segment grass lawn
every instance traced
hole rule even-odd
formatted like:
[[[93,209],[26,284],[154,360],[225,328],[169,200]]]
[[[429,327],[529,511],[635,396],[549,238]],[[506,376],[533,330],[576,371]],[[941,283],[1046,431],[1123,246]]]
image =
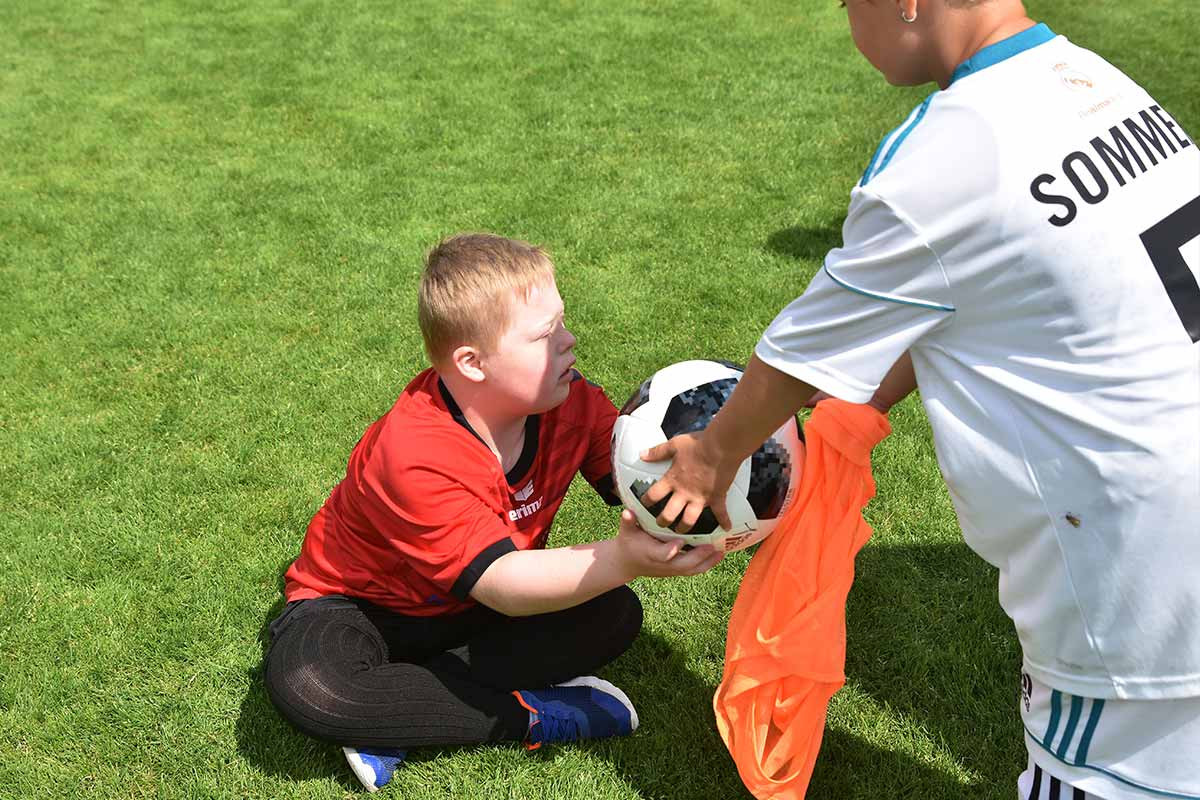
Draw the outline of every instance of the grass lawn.
[[[415,283],[424,250],[447,232],[485,229],[542,243],[556,259],[583,370],[619,403],[656,367],[692,356],[746,359],[766,322],[804,286],[838,236],[849,193],[876,144],[929,90],[891,90],[852,49],[843,13],[833,1],[735,3],[731,0],[409,0],[405,3],[227,2],[113,3],[9,0],[0,16],[0,798],[331,798],[357,795],[339,752],[290,730],[265,699],[260,670],[263,628],[281,606],[281,573],[297,553],[306,522],[342,474],[351,446],[424,363],[415,321]],[[849,607],[848,685],[834,700],[810,798],[1008,798],[1024,755],[1015,714],[1019,657],[1011,627],[996,603],[996,574],[962,545],[919,403],[910,398],[892,414],[896,432],[875,451],[880,494],[867,510],[877,534],[861,555]],[[725,623],[748,557],[743,552],[698,579],[635,583],[647,610],[644,636],[604,673],[636,701],[644,726],[633,738],[528,753],[512,745],[414,752],[389,795],[407,798],[747,798],[715,730],[709,701],[721,671]],[[1031,0],[1031,13],[1128,70],[1192,133],[1200,130],[1194,7],[1164,0],[1132,4]],[[552,545],[611,535],[616,514],[577,485],[559,514]]]

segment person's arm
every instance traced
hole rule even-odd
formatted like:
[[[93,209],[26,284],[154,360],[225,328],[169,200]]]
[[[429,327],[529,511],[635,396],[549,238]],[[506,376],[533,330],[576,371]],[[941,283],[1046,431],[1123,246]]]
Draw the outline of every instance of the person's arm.
[[[671,495],[657,520],[665,528],[680,517],[680,524],[674,529],[681,533],[689,532],[706,505],[711,508],[720,525],[727,530],[732,528],[725,504],[725,496],[742,461],[749,456],[773,433],[801,408],[816,391],[814,387],[770,366],[754,355],[730,397],[705,430],[691,434],[681,434],[641,455],[642,460],[650,462],[674,459],[666,474],[647,491],[642,501],[649,506]]]
[[[868,404],[875,408],[882,413],[887,414],[891,408],[913,392],[918,387],[910,354],[907,350],[895,363],[890,369]]]
[[[868,404],[885,414],[895,405],[916,389],[917,385],[910,354],[906,351],[891,368]],[[817,391],[805,404],[805,408],[813,408],[821,401],[832,396],[823,391]]]
[[[661,542],[640,529],[629,510],[622,513],[617,537],[607,540],[553,549],[514,551],[501,556],[484,571],[469,594],[473,599],[506,616],[527,616],[552,612],[575,606],[642,576],[659,577],[695,575],[706,571],[722,559],[723,553],[707,546],[680,553],[683,541]]]
[[[677,532],[687,533],[706,506],[711,508],[720,525],[727,530],[731,527],[724,499],[740,464],[792,415],[819,393],[814,387],[766,364],[754,356],[729,399],[705,431],[675,437],[641,455],[642,460],[650,462],[674,459],[666,474],[647,491],[643,501],[650,506],[670,494],[670,498],[657,519],[657,523],[667,528],[678,518]],[[906,351],[889,370],[869,403],[884,414],[917,387],[910,355]]]

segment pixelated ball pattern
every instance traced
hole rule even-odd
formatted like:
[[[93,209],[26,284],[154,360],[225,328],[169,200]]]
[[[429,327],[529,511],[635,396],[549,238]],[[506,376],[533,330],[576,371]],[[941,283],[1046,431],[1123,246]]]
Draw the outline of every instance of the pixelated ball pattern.
[[[694,432],[704,429],[731,395],[738,381],[733,378],[725,378],[706,383],[676,395],[670,402],[661,423],[662,432],[669,439],[681,434]]]
[[[792,467],[790,453],[772,436],[757,450],[752,454],[749,486],[747,492],[747,499],[759,520],[773,519],[778,516],[785,500],[791,480]]]

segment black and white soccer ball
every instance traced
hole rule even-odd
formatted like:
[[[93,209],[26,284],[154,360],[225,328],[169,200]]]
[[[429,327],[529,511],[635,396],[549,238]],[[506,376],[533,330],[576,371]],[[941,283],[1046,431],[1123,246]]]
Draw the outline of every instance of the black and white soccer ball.
[[[633,512],[641,528],[660,539],[679,538],[691,545],[708,544],[726,552],[744,549],[766,538],[790,506],[798,490],[804,459],[804,447],[795,417],[791,418],[757,450],[742,462],[726,497],[726,506],[733,528],[728,531],[720,528],[712,511],[706,507],[691,530],[685,535],[657,525],[656,516],[666,504],[666,498],[649,508],[641,497],[669,468],[671,461],[648,463],[638,458],[640,453],[677,435],[703,430],[729,397],[744,371],[738,366],[724,361],[692,360],[673,364],[660,370],[646,380],[621,409],[613,430],[612,453],[614,482],[624,506]]]

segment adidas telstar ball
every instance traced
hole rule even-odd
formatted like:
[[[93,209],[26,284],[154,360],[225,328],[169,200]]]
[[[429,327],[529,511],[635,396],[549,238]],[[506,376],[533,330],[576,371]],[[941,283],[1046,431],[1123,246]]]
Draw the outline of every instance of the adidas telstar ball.
[[[791,504],[798,488],[804,459],[804,448],[795,418],[791,418],[741,464],[725,499],[733,530],[721,529],[710,509],[706,507],[687,535],[659,526],[655,519],[666,503],[666,498],[648,508],[641,496],[669,469],[670,461],[651,463],[639,459],[639,453],[680,434],[698,431],[706,427],[731,394],[743,371],[736,365],[721,361],[694,360],[681,362],[663,368],[646,380],[621,409],[613,431],[612,452],[614,481],[623,504],[634,513],[641,528],[660,539],[680,538],[690,545],[709,544],[728,553],[751,546],[768,535]]]

